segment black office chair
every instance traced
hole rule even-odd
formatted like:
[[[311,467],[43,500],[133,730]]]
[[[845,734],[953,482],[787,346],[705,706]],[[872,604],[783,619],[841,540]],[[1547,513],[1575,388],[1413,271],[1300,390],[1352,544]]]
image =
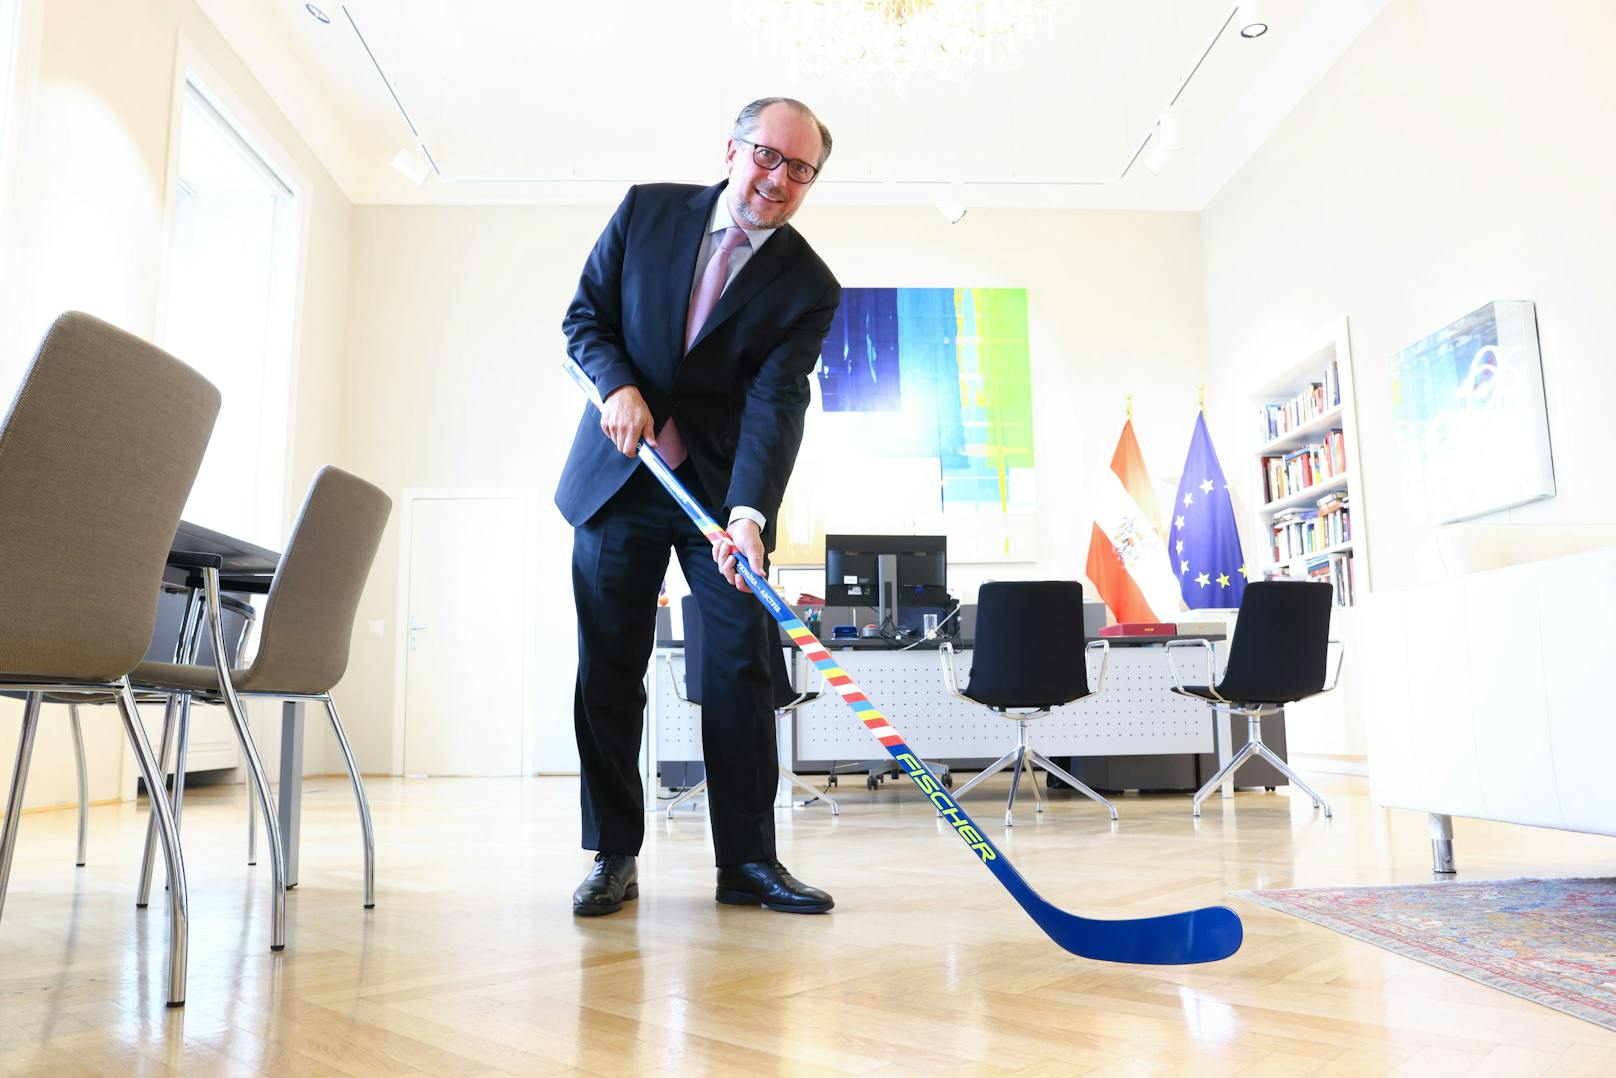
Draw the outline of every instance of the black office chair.
[[[1168,641],[1167,652],[1175,683],[1174,693],[1206,702],[1213,711],[1245,716],[1248,722],[1248,742],[1194,794],[1192,816],[1200,817],[1202,802],[1252,757],[1262,757],[1312,798],[1313,806],[1331,817],[1330,804],[1262,741],[1261,719],[1291,703],[1333,689],[1339,677],[1341,657],[1338,653],[1334,670],[1326,683],[1333,587],[1323,582],[1272,580],[1247,583],[1238,613],[1223,678],[1214,686],[1213,649],[1207,640]],[[1173,654],[1184,647],[1202,647],[1206,660],[1205,684],[1185,684]]]
[[[1103,806],[1114,822],[1119,816],[1114,805],[1032,747],[1028,740],[1028,722],[1058,706],[1092,696],[1087,677],[1086,652],[1099,649],[1103,658],[1094,692],[1102,691],[1110,643],[1098,640],[1084,647],[1082,640],[1083,608],[1082,585],[1074,581],[987,582],[979,591],[970,683],[959,690],[952,645],[945,641],[940,648],[945,683],[950,694],[985,706],[1017,723],[1017,745],[957,791],[957,799],[998,771],[1013,765],[1010,793],[1005,813],[1006,828],[1013,826],[1013,808],[1024,766],[1030,776],[1039,814],[1044,810],[1033,766],[1040,767]]]
[[[681,602],[681,616],[684,628],[685,683],[682,691],[673,670],[671,655],[666,657],[668,674],[676,696],[684,702],[701,706],[701,666],[702,650],[699,615],[693,596],[684,596]],[[799,692],[793,687],[783,650],[784,640],[777,640],[777,646],[768,649],[775,716],[776,720],[818,698],[819,692]],[[821,799],[830,807],[833,815],[839,815],[839,807],[835,801],[783,765],[779,765],[780,776],[786,782],[807,792],[810,796],[799,804],[803,807]],[[672,820],[675,809],[701,795],[708,784],[703,780],[678,795],[667,807],[667,817]]]

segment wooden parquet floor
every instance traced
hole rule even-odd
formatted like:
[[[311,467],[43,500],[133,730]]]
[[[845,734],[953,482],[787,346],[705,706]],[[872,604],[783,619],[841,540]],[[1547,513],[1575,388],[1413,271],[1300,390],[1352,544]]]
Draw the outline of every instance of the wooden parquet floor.
[[[193,788],[184,813],[193,925],[188,1006],[163,1008],[164,913],[132,907],[145,814],[132,803],[92,808],[89,867],[73,867],[74,811],[26,815],[0,937],[0,1074],[379,1075],[717,1074],[1278,1075],[1616,1075],[1616,1034],[1277,913],[1239,902],[1248,940],[1236,957],[1211,967],[1147,968],[1087,964],[1051,945],[907,786],[842,787],[839,819],[821,807],[778,811],[781,859],[799,876],[834,893],[838,909],[818,918],[715,905],[709,842],[702,813],[652,823],[641,865],[642,897],[617,917],[573,919],[568,896],[589,862],[577,848],[576,779],[406,780],[370,779],[379,843],[378,909],[361,909],[358,824],[343,780],[311,778],[306,787],[301,886],[290,895],[290,947],[280,956],[268,951],[269,871],[246,866],[242,787]],[[1323,778],[1337,815],[1327,823],[1303,798],[1244,792],[1192,824],[1187,797],[1125,797],[1115,833],[1091,803],[1057,793],[1040,820],[1025,801],[1008,836],[1000,823],[1003,782],[976,792],[966,803],[1043,895],[1065,908],[1097,916],[1139,915],[1218,901],[1234,888],[1428,881],[1425,817],[1373,808],[1361,780]],[[1460,878],[1610,874],[1616,851],[1611,839],[1459,821]]]

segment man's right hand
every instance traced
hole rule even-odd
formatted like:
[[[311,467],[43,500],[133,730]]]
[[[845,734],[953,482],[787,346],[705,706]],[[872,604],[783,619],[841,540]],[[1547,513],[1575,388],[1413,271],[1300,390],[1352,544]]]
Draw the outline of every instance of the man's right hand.
[[[624,385],[611,393],[604,402],[601,411],[601,429],[625,456],[636,457],[638,444],[642,439],[655,448],[655,429],[652,414],[638,390],[634,385]]]

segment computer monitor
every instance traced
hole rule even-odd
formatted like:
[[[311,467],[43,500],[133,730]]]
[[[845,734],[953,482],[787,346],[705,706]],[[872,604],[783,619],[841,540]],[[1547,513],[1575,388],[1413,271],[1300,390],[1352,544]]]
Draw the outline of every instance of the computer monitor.
[[[930,612],[944,617],[952,604],[947,592],[947,536],[841,535],[826,535],[826,604],[874,607],[882,632],[920,633],[923,614]]]

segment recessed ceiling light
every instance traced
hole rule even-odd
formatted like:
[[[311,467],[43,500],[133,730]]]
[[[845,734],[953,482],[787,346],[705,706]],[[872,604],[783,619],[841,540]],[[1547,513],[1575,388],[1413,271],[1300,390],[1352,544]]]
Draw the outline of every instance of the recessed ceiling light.
[[[331,20],[329,16],[313,3],[305,3],[305,10],[323,24],[330,24]]]

